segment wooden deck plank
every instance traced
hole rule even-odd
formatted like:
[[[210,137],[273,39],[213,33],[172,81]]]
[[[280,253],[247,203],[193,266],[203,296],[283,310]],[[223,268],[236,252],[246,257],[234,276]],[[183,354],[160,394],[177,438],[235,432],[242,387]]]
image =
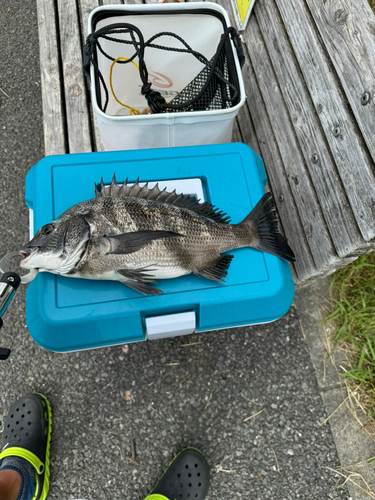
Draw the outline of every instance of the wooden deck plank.
[[[292,195],[295,201],[316,266],[320,269],[329,268],[338,260],[313,186],[291,122],[290,117],[273,70],[272,65],[256,20],[255,15],[250,21],[247,30],[243,35],[249,47],[249,54],[265,104],[266,108],[282,159]],[[284,195],[285,203],[289,202],[288,198]]]
[[[247,98],[245,105],[251,116],[251,123],[259,148],[259,153],[263,159],[270,185],[272,190],[284,233],[296,256],[296,262],[291,267],[297,282],[303,282],[310,278],[321,274],[314,263],[303,225],[299,216],[296,204],[291,193],[289,183],[286,176],[283,161],[272,128],[249,55],[247,45],[243,44],[246,61],[242,70]],[[225,0],[217,0],[225,9],[226,5]],[[232,24],[234,23],[232,11],[228,11]],[[239,122],[240,128],[249,126]],[[251,148],[255,145],[245,141]],[[244,115],[246,119],[246,110],[244,110]],[[251,18],[249,22],[255,22]]]
[[[101,0],[102,5],[110,5],[123,4],[124,2],[120,0]],[[128,1],[127,3],[129,3]]]
[[[92,125],[92,147],[93,151],[105,151],[101,140],[98,126],[96,116],[91,105],[92,101],[90,80],[85,77],[85,83],[88,97],[87,101],[89,114]],[[93,10],[99,6],[99,0],[79,0],[80,19],[81,25],[81,30],[82,48],[84,44],[88,35],[88,22],[89,16]]]
[[[354,3],[348,0],[307,0],[308,5],[333,63],[367,145],[374,161],[375,161],[375,136],[374,132],[375,126],[375,17],[367,0],[358,0]]]
[[[64,110],[62,104],[61,81],[59,62],[60,58],[58,46],[58,38],[55,20],[55,6],[54,2],[47,2],[44,0],[37,0],[38,27],[41,75],[41,83],[43,110],[43,119],[44,135],[45,155],[65,154],[67,150],[65,134],[64,119]]]
[[[302,72],[324,131],[358,225],[365,240],[369,240],[375,237],[375,182],[373,170],[374,166],[369,157],[355,122],[352,117],[345,98],[340,91],[338,81],[322,46],[316,35],[315,29],[312,24],[304,2],[285,0],[276,0],[282,18],[298,60]]]
[[[247,102],[246,100],[244,105],[239,111],[237,116],[238,124],[242,137],[243,142],[250,146],[252,149],[260,155],[260,148],[248,106]]]
[[[232,142],[238,142],[242,143],[242,136],[240,131],[239,126],[237,119],[234,120],[232,138]]]
[[[312,276],[317,276],[319,272],[315,266],[295,202],[291,194],[289,184],[286,178],[283,162],[280,154],[266,110],[253,68],[248,59],[243,68],[243,74],[246,85],[247,100],[249,108],[260,149],[260,154],[263,159],[282,225],[287,241],[291,246],[296,256],[296,261],[292,267],[294,267],[298,280],[304,281]]]
[[[88,108],[84,77],[82,67],[82,55],[81,42],[76,4],[75,0],[57,0],[58,4],[58,8],[61,52],[63,72],[63,82],[65,97],[66,116],[68,133],[68,143],[69,153],[91,152],[92,148]]]
[[[81,30],[81,34],[82,44],[84,44],[88,35],[88,20],[89,16],[93,10],[99,6],[99,0],[78,0],[80,14]]]
[[[327,225],[338,255],[342,258],[355,251],[363,242],[340,177],[328,146],[324,133],[321,128],[319,119],[305,85],[301,71],[291,48],[274,1],[259,1],[255,13],[262,33],[267,33],[264,39],[284,99],[305,161],[315,189]],[[318,155],[319,161],[314,161],[314,155]],[[341,165],[341,169],[346,167],[345,163]],[[339,156],[337,161],[343,163]]]

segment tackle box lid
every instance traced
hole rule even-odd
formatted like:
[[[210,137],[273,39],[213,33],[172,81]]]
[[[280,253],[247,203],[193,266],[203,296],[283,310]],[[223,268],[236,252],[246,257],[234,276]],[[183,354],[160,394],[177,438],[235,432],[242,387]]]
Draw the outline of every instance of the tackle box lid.
[[[64,277],[48,273],[39,273],[26,290],[26,322],[31,335],[38,344],[49,350],[62,352],[86,349],[183,334],[274,321],[287,312],[294,298],[294,286],[288,262],[250,247],[230,251],[234,256],[224,284],[190,274],[176,279],[159,280],[158,286],[164,293],[159,296],[143,296],[119,282]],[[73,154],[45,157],[29,171],[26,180],[26,203],[30,210],[30,232],[32,237],[41,226],[52,221],[68,208],[77,203],[94,197],[94,183],[98,184],[102,176],[105,184],[109,184],[115,172],[118,184],[128,178],[128,182],[135,182],[138,177],[145,182],[169,181],[168,185],[205,199],[229,215],[233,224],[241,221],[249,213],[264,194],[267,178],[261,158],[246,145],[238,143],[145,150]]]

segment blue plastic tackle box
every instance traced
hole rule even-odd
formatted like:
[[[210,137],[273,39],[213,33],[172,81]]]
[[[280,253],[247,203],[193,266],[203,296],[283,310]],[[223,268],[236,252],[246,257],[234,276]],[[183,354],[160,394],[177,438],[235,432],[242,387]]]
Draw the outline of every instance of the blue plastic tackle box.
[[[88,280],[64,277],[48,273],[39,273],[26,290],[26,319],[28,328],[34,340],[41,346],[52,351],[64,352],[180,335],[200,331],[205,331],[273,321],[285,314],[291,305],[294,295],[294,285],[288,263],[276,257],[251,248],[230,251],[235,256],[231,264],[225,284],[192,275],[160,281],[158,286],[164,293],[159,296],[143,296],[118,282]],[[240,222],[252,209],[265,192],[266,175],[261,158],[246,145],[234,143],[228,144],[146,150],[75,154],[45,157],[30,170],[26,179],[26,203],[30,210],[30,237],[34,235],[39,227],[51,221],[72,205],[94,197],[94,183],[99,184],[101,177],[109,184],[115,172],[119,184],[128,177],[131,183],[139,177],[141,182],[159,182],[159,186],[202,197],[228,214],[234,223]]]

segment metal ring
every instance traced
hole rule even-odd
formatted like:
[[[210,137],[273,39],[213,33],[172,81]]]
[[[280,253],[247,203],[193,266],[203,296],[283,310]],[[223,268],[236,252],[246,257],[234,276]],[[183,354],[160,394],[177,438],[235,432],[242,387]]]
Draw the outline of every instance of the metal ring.
[[[10,263],[12,259],[16,256],[20,256],[20,254],[17,250],[16,252],[12,252],[4,256],[0,261],[0,270],[3,274],[10,271]],[[34,269],[30,269],[28,273],[22,276],[20,276],[22,285],[23,284],[27,284],[31,282],[36,276],[38,274],[38,270]]]

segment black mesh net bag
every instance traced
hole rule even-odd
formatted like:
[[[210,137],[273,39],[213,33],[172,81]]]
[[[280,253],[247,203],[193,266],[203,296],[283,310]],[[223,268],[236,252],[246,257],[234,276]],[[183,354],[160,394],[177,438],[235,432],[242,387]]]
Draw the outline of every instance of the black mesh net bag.
[[[245,60],[238,34],[233,27],[226,28],[222,34],[214,56],[209,60],[202,54],[196,51],[191,47],[177,33],[167,32],[160,32],[145,41],[141,32],[136,26],[128,23],[115,23],[99,29],[88,36],[84,48],[84,66],[85,72],[89,77],[89,66],[93,64],[96,83],[97,100],[101,110],[105,113],[107,109],[110,89],[114,95],[110,77],[109,84],[98,65],[98,53],[114,63],[123,64],[130,64],[136,60],[140,78],[140,92],[146,98],[150,113],[163,113],[197,111],[220,110],[236,106],[241,100],[239,81],[236,68],[231,41],[232,40],[242,68]],[[159,91],[155,90],[149,80],[149,76],[145,61],[145,54],[147,48],[147,57],[152,57],[152,51],[157,50],[165,51],[165,57],[168,57],[168,52],[179,52],[195,58],[202,64],[203,68],[181,91],[168,102]],[[134,49],[133,56],[126,58],[116,58],[103,49],[103,40],[120,44],[132,45]],[[162,45],[162,37],[174,38],[180,47],[173,47]],[[104,99],[102,99],[102,91],[104,91]]]

